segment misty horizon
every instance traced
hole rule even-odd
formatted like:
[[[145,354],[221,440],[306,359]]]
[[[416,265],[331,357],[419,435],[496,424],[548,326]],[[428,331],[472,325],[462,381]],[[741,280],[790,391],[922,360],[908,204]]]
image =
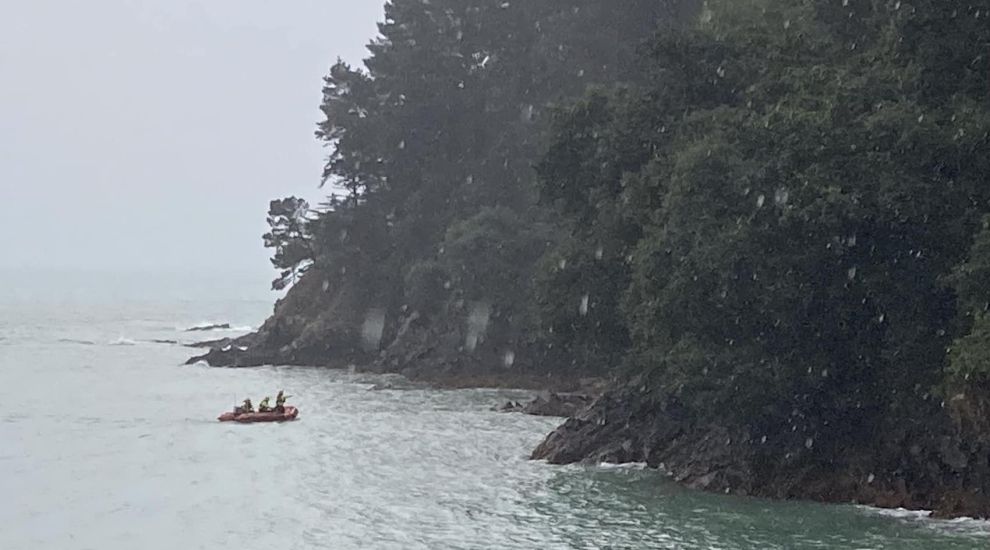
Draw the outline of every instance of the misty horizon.
[[[0,89],[0,118],[7,130],[0,139],[0,229],[8,237],[0,271],[164,272],[178,274],[220,274],[238,270],[242,278],[264,282],[275,275],[261,240],[269,200],[294,194],[317,204],[328,192],[318,187],[326,152],[313,136],[319,116],[322,78],[338,57],[359,65],[381,17],[381,2],[305,1],[282,6],[253,0],[210,2],[192,0],[147,4],[114,0],[92,4],[16,3],[0,8],[0,70],[6,85]]]

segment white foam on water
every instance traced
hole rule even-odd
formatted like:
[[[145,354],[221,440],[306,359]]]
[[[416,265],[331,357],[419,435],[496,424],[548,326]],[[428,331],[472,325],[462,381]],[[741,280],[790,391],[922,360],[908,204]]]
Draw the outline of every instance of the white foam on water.
[[[123,337],[120,337],[115,340],[108,342],[108,345],[115,346],[132,346],[137,345],[138,342],[132,339],[127,338]]]
[[[903,508],[888,509],[862,505],[856,507],[874,514],[897,519],[928,519],[931,515],[933,511],[927,510],[911,510]]]
[[[868,514],[906,521],[917,522],[924,527],[945,533],[951,533],[975,536],[990,536],[990,520],[986,520],[967,517],[948,519],[940,519],[931,517],[933,512],[929,510],[910,510],[903,508],[887,509],[857,504],[856,508]]]
[[[597,465],[598,468],[608,470],[645,470],[649,468],[648,464],[644,462],[622,463],[616,463],[602,462]]]

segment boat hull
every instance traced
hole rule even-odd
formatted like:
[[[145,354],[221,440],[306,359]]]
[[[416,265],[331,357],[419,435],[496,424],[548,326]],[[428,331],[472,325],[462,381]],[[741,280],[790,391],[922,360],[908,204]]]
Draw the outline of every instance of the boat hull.
[[[258,412],[237,414],[233,412],[226,412],[219,416],[218,420],[222,422],[256,423],[263,422],[283,422],[295,420],[298,416],[298,408],[291,406],[286,406],[284,412],[280,413],[276,412]]]

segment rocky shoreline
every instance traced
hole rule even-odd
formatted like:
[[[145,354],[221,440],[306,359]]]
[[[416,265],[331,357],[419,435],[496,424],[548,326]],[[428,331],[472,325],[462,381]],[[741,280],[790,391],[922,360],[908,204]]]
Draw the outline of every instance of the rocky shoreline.
[[[787,500],[801,500],[930,511],[937,518],[973,517],[990,519],[990,491],[985,481],[990,478],[986,442],[934,434],[945,434],[944,418],[932,414],[930,423],[889,429],[866,446],[831,447],[830,442],[779,433],[772,439],[744,427],[699,421],[673,400],[657,401],[656,396],[642,396],[629,385],[607,393],[557,428],[533,451],[531,458],[556,464],[643,463],[667,473],[674,480],[691,488],[712,492]]]
[[[848,442],[843,434],[810,436],[787,430],[756,432],[751,428],[703,420],[673,399],[643,391],[646,386],[636,378],[623,384],[520,361],[508,367],[495,348],[463,352],[464,329],[453,324],[427,323],[413,314],[384,327],[380,343],[373,351],[361,345],[361,326],[365,313],[348,291],[327,292],[312,272],[276,304],[274,314],[255,332],[239,337],[210,340],[191,346],[206,351],[188,360],[187,364],[205,363],[217,367],[250,367],[272,364],[357,369],[363,372],[399,375],[411,385],[453,389],[481,387],[537,390],[544,392],[531,403],[508,403],[495,407],[500,410],[569,418],[536,448],[531,457],[556,464],[642,462],[664,471],[681,484],[701,490],[782,499],[798,499],[933,511],[938,517],[990,517],[990,440],[962,435],[942,408],[932,404],[918,404],[933,410],[895,416],[864,441]]]
[[[214,367],[241,368],[275,364],[279,365],[342,368],[354,367],[363,372],[400,374],[411,381],[425,383],[442,388],[470,388],[475,387],[510,388],[593,395],[600,395],[609,384],[599,377],[545,368],[536,353],[519,350],[519,360],[507,360],[506,352],[490,342],[479,343],[471,352],[463,348],[469,330],[456,314],[428,321],[414,312],[381,326],[370,346],[363,327],[367,322],[369,309],[359,300],[360,293],[348,287],[324,286],[321,274],[315,270],[308,273],[276,304],[273,313],[257,331],[238,337],[207,340],[189,346],[206,351],[188,359],[187,364],[205,363]]]
[[[207,348],[208,352],[191,357],[185,364],[192,365],[201,363],[217,368],[248,368],[270,365],[340,368],[354,368],[360,372],[383,374],[398,374],[412,383],[443,389],[490,388],[532,390],[546,392],[551,396],[576,395],[586,399],[586,404],[590,404],[592,397],[600,395],[608,384],[605,380],[598,378],[582,378],[578,379],[551,375],[535,375],[517,372],[455,372],[451,369],[425,368],[396,371],[386,368],[380,363],[360,363],[303,356],[285,356],[270,350],[251,351],[252,334],[245,337],[202,342],[187,345],[193,348]],[[568,413],[549,416],[569,416]]]
[[[965,517],[990,518],[990,491],[981,480],[990,478],[989,456],[985,443],[933,436],[948,429],[935,416],[932,424],[891,432],[877,439],[873,448],[851,448],[836,456],[817,452],[815,443],[798,437],[766,438],[745,428],[700,422],[673,401],[657,402],[655,396],[638,395],[633,382],[607,391],[605,380],[521,375],[509,372],[453,372],[449,370],[409,369],[397,375],[403,382],[375,389],[402,387],[430,387],[450,389],[482,387],[540,390],[540,394],[528,403],[509,402],[492,408],[496,411],[568,418],[564,423],[546,437],[533,452],[531,458],[555,464],[643,463],[666,473],[677,482],[694,489],[735,495],[870,505],[878,507],[933,511],[933,516],[942,518]],[[212,366],[238,368],[272,364],[345,368],[342,362],[288,354],[258,347],[258,332],[238,338],[214,340],[192,345],[210,350],[189,360],[188,364],[204,362]],[[388,373],[381,362],[364,365],[363,372]],[[967,456],[983,456],[975,461]]]

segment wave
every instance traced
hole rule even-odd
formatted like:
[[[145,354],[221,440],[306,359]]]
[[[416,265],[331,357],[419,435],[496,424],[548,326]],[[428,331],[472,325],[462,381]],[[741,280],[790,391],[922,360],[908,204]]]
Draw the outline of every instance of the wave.
[[[864,505],[860,505],[855,507],[872,515],[907,521],[916,521],[927,527],[941,532],[983,537],[990,534],[990,520],[979,519],[968,517],[964,517],[949,519],[938,519],[932,517],[932,511],[926,510],[910,510],[902,508],[887,509]]]
[[[108,343],[108,345],[113,346],[133,346],[138,344],[138,342],[132,339],[121,337]]]
[[[990,534],[990,520],[978,519],[970,517],[962,517],[946,520],[944,520],[945,523],[985,534]]]
[[[866,510],[873,514],[898,519],[929,519],[933,511],[927,510],[911,510],[903,508],[886,509],[868,506],[859,506],[859,508]]]

